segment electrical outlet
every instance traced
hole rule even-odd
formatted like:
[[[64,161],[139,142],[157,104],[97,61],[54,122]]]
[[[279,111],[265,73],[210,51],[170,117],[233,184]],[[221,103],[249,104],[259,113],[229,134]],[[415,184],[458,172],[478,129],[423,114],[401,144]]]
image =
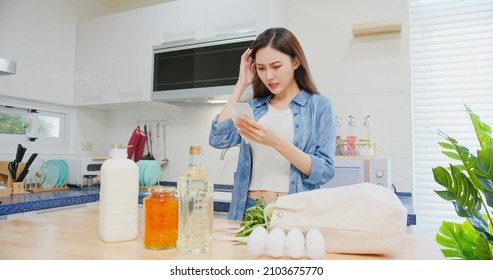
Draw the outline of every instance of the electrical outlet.
[[[85,142],[81,142],[81,151],[92,151],[93,149],[93,143],[88,141],[83,141]]]

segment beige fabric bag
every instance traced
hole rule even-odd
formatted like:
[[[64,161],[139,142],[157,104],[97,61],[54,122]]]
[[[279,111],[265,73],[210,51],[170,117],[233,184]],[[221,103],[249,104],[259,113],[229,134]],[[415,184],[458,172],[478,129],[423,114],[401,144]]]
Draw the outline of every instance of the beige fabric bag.
[[[399,251],[402,239],[406,231],[407,217],[407,210],[395,194],[389,189],[371,183],[363,183],[335,188],[326,188],[278,197],[276,204],[271,205],[274,209],[269,225],[271,229],[278,227],[287,231],[292,228],[298,228],[305,233],[311,228],[318,228],[324,236],[326,252],[337,253],[366,254],[393,254]]]

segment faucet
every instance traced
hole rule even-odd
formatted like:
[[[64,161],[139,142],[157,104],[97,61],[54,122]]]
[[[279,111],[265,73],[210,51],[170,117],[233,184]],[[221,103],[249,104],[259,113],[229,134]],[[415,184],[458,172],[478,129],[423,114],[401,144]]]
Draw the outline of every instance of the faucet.
[[[226,153],[230,148],[235,147],[239,147],[239,145],[234,145],[236,146],[229,147],[225,149],[223,149],[220,156],[220,160],[224,160],[224,157]]]

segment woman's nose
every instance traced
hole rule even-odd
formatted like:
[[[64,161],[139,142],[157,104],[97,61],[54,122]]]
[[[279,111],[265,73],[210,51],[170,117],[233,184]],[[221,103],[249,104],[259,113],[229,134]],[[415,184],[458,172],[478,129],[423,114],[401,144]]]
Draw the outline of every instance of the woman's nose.
[[[274,78],[274,73],[273,69],[267,69],[266,74],[267,79],[271,80],[272,79]]]

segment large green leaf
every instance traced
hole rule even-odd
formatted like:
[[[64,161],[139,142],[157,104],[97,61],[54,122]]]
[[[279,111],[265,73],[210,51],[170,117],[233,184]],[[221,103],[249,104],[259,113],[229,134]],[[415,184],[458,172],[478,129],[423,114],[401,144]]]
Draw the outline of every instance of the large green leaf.
[[[436,236],[437,243],[445,247],[447,249],[441,249],[444,256],[448,258],[467,259],[476,259],[476,256],[474,254],[475,244],[471,240],[471,238],[467,238],[467,235],[461,234],[463,230],[463,226],[460,224],[444,221],[443,221]]]
[[[465,106],[467,111],[473,124],[478,140],[482,149],[485,149],[489,147],[493,147],[493,139],[491,135],[492,131],[491,127],[485,123],[481,121],[479,116],[474,113],[466,104]]]
[[[478,150],[477,155],[478,153],[478,161],[477,165],[479,170],[483,173],[485,177],[489,179],[490,181],[493,180],[493,148],[487,148],[482,150]],[[493,191],[493,186],[490,185],[484,186],[486,190]]]
[[[492,259],[491,247],[488,242],[483,239],[471,225],[467,220],[462,224],[443,221],[436,236],[437,243],[443,246],[441,250],[445,257],[449,258],[473,260],[481,259],[483,260]]]

